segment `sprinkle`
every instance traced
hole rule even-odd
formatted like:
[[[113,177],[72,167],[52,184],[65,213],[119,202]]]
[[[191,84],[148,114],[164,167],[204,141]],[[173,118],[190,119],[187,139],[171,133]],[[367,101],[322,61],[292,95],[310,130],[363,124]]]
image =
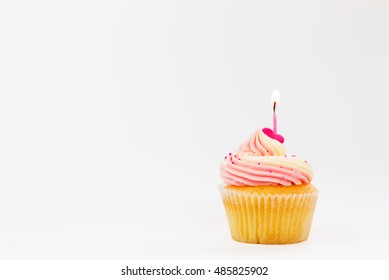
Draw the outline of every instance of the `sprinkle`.
[[[271,169],[270,172],[271,173],[272,173]]]
[[[241,158],[238,158],[238,160],[241,160]]]
[[[231,156],[231,153],[228,154]]]
[[[282,175],[282,179],[285,179],[284,175],[283,177]]]
[[[307,163],[306,159],[305,162],[306,163]]]
[[[288,155],[284,155],[285,159],[287,156]]]
[[[283,168],[281,165],[280,168]]]
[[[267,149],[266,152],[269,152]]]
[[[232,164],[234,164],[234,161],[232,161]]]
[[[260,163],[257,164],[260,165]]]
[[[238,158],[236,157],[238,156],[234,155],[235,158]]]
[[[292,155],[292,157],[296,157],[296,155]]]
[[[227,156],[223,157],[226,159],[227,159]]]

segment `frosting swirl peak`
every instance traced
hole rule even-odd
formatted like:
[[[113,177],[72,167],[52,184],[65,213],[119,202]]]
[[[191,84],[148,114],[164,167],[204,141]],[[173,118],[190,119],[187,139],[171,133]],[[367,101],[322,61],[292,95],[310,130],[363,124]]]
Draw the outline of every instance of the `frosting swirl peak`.
[[[285,155],[285,149],[283,145],[279,142],[269,137],[263,133],[261,129],[258,129],[252,136],[242,143],[239,149],[242,152],[250,152],[256,155],[261,156],[281,156]]]

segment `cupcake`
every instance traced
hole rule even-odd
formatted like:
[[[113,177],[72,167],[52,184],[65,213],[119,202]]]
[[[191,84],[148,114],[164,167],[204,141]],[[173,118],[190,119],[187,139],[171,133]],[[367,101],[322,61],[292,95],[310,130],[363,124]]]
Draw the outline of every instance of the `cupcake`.
[[[282,139],[270,133],[267,129],[259,129],[242,144],[236,152],[227,154],[220,167],[220,175],[225,184],[219,186],[228,221],[232,238],[238,242],[268,244],[286,244],[300,242],[308,239],[312,220],[318,195],[318,191],[311,183],[313,173],[310,164],[305,160],[294,155],[290,156],[286,155]]]

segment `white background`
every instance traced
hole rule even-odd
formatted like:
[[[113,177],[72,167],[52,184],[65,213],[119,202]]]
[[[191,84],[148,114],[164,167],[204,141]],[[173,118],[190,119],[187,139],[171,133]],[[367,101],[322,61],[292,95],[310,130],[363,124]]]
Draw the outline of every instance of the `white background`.
[[[389,35],[389,2],[376,0],[276,1],[209,1],[0,1],[0,259],[189,259],[193,258],[210,259],[380,259],[389,257],[388,149]],[[271,92],[277,86],[281,92],[281,104],[278,111],[279,132],[285,136],[288,154],[296,154],[307,159],[315,170],[314,182],[320,193],[309,241],[299,244],[279,246],[252,245],[232,242],[218,190],[219,165],[225,154],[233,150],[258,127],[271,126]]]

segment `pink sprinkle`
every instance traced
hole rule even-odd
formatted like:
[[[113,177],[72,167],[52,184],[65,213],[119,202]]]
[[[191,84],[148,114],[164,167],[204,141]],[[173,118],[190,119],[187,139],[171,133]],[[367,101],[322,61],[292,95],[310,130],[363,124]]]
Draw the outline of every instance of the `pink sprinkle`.
[[[238,160],[241,160],[239,157]]]
[[[231,153],[228,154],[231,156]]]
[[[284,175],[283,177],[282,175],[282,179],[285,179]]]
[[[283,168],[281,165],[280,168]]]
[[[232,163],[233,164],[234,164],[233,160]]]
[[[260,163],[257,164],[260,165]]]
[[[227,159],[227,156],[225,156],[225,159]]]
[[[235,158],[238,156],[234,155]]]
[[[270,172],[271,173],[272,173],[271,169]]]
[[[288,155],[284,155],[285,159],[287,156]]]
[[[306,163],[307,163],[306,159],[305,162]]]
[[[269,152],[267,149],[266,152]]]

